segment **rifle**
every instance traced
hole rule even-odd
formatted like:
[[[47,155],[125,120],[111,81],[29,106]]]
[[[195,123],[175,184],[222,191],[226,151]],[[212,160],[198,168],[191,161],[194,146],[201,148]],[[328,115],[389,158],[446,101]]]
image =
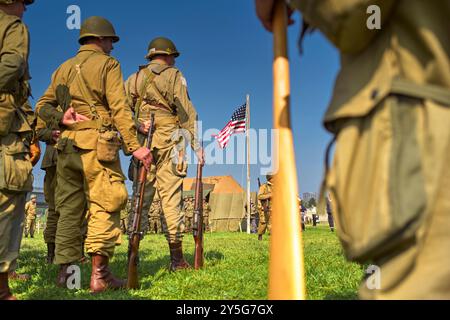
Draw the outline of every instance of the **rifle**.
[[[132,289],[137,289],[139,286],[138,271],[139,245],[142,237],[142,233],[140,230],[140,226],[145,187],[147,176],[147,170],[140,161],[137,166],[137,170],[139,173],[138,178],[135,182],[135,186],[134,190],[132,204],[133,202],[132,219],[132,228],[129,234],[128,261],[128,267],[127,288]],[[150,126],[147,137],[146,147],[150,148],[152,143],[154,124],[154,114],[151,114]]]
[[[194,268],[197,270],[203,266],[204,259],[203,252],[203,193],[202,174],[202,170],[203,166],[200,162],[197,166],[197,172],[195,194],[194,214],[193,219],[193,235],[195,243],[194,262]]]

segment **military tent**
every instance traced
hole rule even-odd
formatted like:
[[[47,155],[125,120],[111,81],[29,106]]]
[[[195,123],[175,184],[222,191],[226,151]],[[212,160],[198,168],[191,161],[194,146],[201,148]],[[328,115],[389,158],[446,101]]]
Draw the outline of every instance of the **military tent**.
[[[209,218],[211,231],[240,231],[240,226],[244,216],[244,202],[245,194],[243,189],[232,176],[215,176],[211,177],[203,177],[203,182],[204,196],[210,193],[209,201],[211,212]],[[192,191],[195,191],[195,178],[185,178],[183,186],[183,192],[184,196],[192,196]]]

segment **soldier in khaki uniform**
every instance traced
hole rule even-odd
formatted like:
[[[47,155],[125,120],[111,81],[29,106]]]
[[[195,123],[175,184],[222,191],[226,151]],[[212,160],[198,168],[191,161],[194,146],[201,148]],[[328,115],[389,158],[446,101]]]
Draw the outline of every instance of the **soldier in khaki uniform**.
[[[44,240],[47,245],[47,263],[53,263],[55,251],[55,241],[56,229],[59,216],[55,209],[56,176],[57,151],[54,145],[55,145],[60,134],[60,131],[55,129],[47,128],[43,120],[38,117],[38,120],[36,130],[39,140],[46,143],[46,148],[41,165],[41,169],[45,171],[44,184],[44,192],[45,200],[48,205],[48,211],[46,225],[44,232]]]
[[[128,224],[129,226],[128,220],[130,215],[131,207],[131,199],[128,199],[126,207],[120,211],[120,227],[123,234],[127,234],[128,232]]]
[[[152,232],[156,234],[162,232],[161,217],[162,212],[161,203],[159,199],[154,199],[150,208],[149,213],[149,232],[152,233]]]
[[[192,227],[194,208],[194,198],[190,197],[184,199],[183,208],[184,206],[185,222],[185,227],[186,233],[192,232]]]
[[[448,167],[450,159],[450,31],[448,20],[450,13],[450,1],[394,0],[377,1],[357,0],[291,0],[291,6],[301,11],[304,19],[309,25],[323,32],[339,50],[341,55],[341,69],[337,78],[333,98],[324,120],[325,127],[336,136],[337,141],[333,166],[326,176],[326,184],[332,195],[331,207],[336,219],[337,229],[346,254],[350,260],[377,265],[381,269],[368,278],[370,284],[381,280],[380,286],[370,290],[365,280],[360,287],[360,297],[364,299],[450,299],[450,231],[450,171]],[[257,12],[266,27],[271,30],[273,1],[256,0]],[[370,28],[374,7],[368,9],[368,5],[377,5],[380,28]]]
[[[67,268],[83,256],[79,244],[81,240],[81,223],[88,208],[88,230],[85,244],[87,253],[91,255],[92,269],[90,288],[92,293],[101,292],[109,288],[115,289],[125,287],[125,282],[114,277],[108,268],[109,260],[113,255],[115,246],[120,244],[120,210],[126,206],[128,196],[118,154],[123,138],[124,150],[148,166],[151,159],[149,150],[140,146],[136,136],[136,130],[124,90],[122,74],[119,62],[109,55],[113,47],[113,43],[119,41],[111,22],[101,17],[90,17],[83,22],[80,32],[79,42],[81,46],[76,56],[63,63],[53,74],[51,84],[39,101],[36,108],[40,117],[48,123],[55,122],[61,125],[61,134],[56,146],[58,150],[57,172],[56,209],[60,215],[57,226],[55,263],[60,265],[57,284],[66,287],[67,275]],[[65,88],[70,90],[70,106],[65,113],[58,111],[57,93]]]
[[[209,193],[206,198],[203,201],[203,220],[204,230],[205,232],[209,232],[210,230],[209,221],[209,217],[211,210],[211,208],[209,204]]]
[[[25,5],[31,4],[34,0],[0,0],[0,157],[2,165],[0,169],[0,300],[15,300],[8,285],[8,272],[12,273],[15,269],[23,233],[23,227],[26,192],[31,192],[33,182],[31,161],[28,147],[33,139],[33,128],[26,102],[30,91],[27,82],[30,78],[28,67],[29,43],[29,34],[27,28],[21,19],[25,10]]]
[[[30,199],[31,200],[27,202],[25,206],[25,212],[26,224],[24,233],[26,238],[27,238],[29,234],[31,238],[34,238],[34,236],[36,225],[36,202],[37,198],[36,195],[32,195]]]
[[[185,227],[181,209],[182,201],[182,187],[183,179],[186,175],[187,167],[184,157],[186,140],[190,140],[191,146],[196,153],[199,161],[203,163],[203,151],[198,141],[196,129],[197,114],[188,94],[186,80],[178,69],[174,67],[175,59],[179,54],[175,46],[168,38],[156,38],[150,42],[146,58],[151,62],[147,65],[140,67],[138,72],[130,76],[126,83],[126,87],[131,103],[134,107],[135,118],[139,128],[138,137],[143,145],[149,128],[151,114],[155,114],[155,129],[151,148],[154,161],[147,178],[145,201],[143,212],[147,213],[155,193],[155,183],[157,183],[165,220],[167,225],[166,237],[169,244],[171,259],[171,270],[183,269],[190,266],[184,259],[182,249],[182,240]]]
[[[57,185],[56,166],[57,168],[57,158],[58,154],[55,145],[60,135],[60,129],[58,124],[51,124],[49,128],[44,121],[38,117],[36,128],[36,132],[39,140],[46,143],[46,148],[41,165],[41,169],[45,171],[44,184],[44,192],[45,200],[48,205],[48,211],[46,225],[44,232],[44,240],[47,245],[47,263],[52,264],[55,257],[55,242],[56,232],[59,215],[55,207],[55,196]],[[87,232],[87,220],[83,219],[81,228],[82,236],[82,241],[80,244],[82,251],[82,257],[79,261],[83,263],[88,261],[84,255],[84,242]]]
[[[273,175],[269,174],[265,177],[267,178],[267,182],[260,187],[258,193],[258,209],[259,219],[258,236],[258,240],[262,241],[262,237],[266,230],[267,229],[270,235],[271,226],[270,224],[271,208],[272,186],[272,176]]]

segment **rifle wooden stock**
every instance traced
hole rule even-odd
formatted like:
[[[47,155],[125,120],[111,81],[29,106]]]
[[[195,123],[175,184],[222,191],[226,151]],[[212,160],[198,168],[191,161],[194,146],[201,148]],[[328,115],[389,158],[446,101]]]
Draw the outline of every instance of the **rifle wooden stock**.
[[[194,262],[194,268],[197,270],[202,267],[204,262],[203,247],[203,196],[202,173],[202,164],[199,163],[197,166],[197,172],[196,183],[195,196],[193,230],[193,235],[195,243]]]
[[[293,139],[290,117],[290,93],[289,62],[287,54],[287,9],[286,2],[282,0],[276,0],[273,22],[274,48],[274,61],[273,65],[274,75],[274,128],[279,132],[276,150],[276,157],[275,161],[278,165],[278,171],[274,177],[271,225],[269,280],[269,300],[290,300],[305,299],[305,288],[303,258],[303,247],[300,228],[300,218],[298,212],[298,186]],[[281,151],[283,155],[279,156]]]
[[[147,177],[147,170],[140,161],[138,165],[139,179],[134,183],[138,183],[133,196],[133,210],[132,214],[133,218],[132,230],[129,236],[128,259],[128,265],[127,288],[132,289],[137,289],[139,286],[138,267],[139,249],[140,242],[142,235],[140,229],[142,209],[144,198],[145,188]],[[151,122],[147,138],[146,148],[151,148],[154,124],[154,116],[152,113]]]

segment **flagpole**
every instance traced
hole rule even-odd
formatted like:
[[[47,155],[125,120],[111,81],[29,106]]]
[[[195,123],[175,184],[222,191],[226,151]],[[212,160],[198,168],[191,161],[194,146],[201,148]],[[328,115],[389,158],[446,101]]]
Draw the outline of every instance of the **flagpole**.
[[[250,178],[250,132],[249,134],[250,126],[250,97],[247,93],[246,100],[246,129],[247,151],[247,234],[251,233],[251,205]]]
[[[290,118],[290,93],[289,62],[287,54],[287,7],[284,0],[276,0],[273,25],[274,43],[274,61],[273,65],[274,77],[274,127],[278,132],[278,139],[276,149],[276,162],[278,169],[274,178],[272,215],[271,220],[269,281],[269,300],[302,300],[306,298],[303,253],[303,247],[301,235],[298,198],[297,174],[292,130]]]

